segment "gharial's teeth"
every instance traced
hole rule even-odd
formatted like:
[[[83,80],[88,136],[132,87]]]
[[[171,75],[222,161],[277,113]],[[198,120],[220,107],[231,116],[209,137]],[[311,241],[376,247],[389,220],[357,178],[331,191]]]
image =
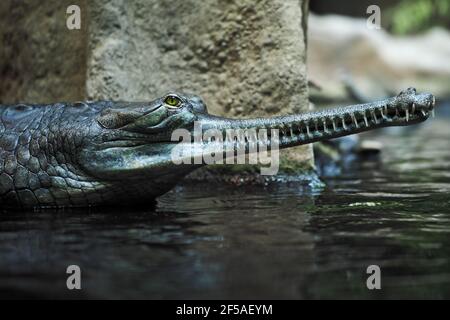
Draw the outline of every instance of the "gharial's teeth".
[[[406,117],[406,122],[410,121],[409,120],[409,109],[407,108],[405,109]]]
[[[296,131],[297,129],[296,124],[293,124],[292,131],[291,130],[292,134],[292,137],[296,136]]]
[[[329,133],[326,122],[326,119],[324,119],[322,120],[323,124],[324,132],[327,133]]]
[[[413,102],[412,107],[412,111],[411,111],[413,115],[415,112],[416,106]]]
[[[369,127],[368,120],[366,116],[366,114],[364,114],[364,119],[366,127]]]
[[[345,130],[347,129],[344,118],[340,118],[342,119],[342,125]]]
[[[331,119],[332,123],[334,132],[335,131],[337,131],[336,123],[335,122],[334,118]]]
[[[423,116],[427,116],[427,113],[423,110],[421,110],[421,111],[423,115]]]
[[[315,131],[318,132],[319,131],[318,128],[318,123],[319,122],[315,121]]]
[[[352,119],[355,124],[356,128],[359,128],[358,123],[354,114],[351,114]]]
[[[373,118],[376,124],[378,124],[378,120],[376,115],[374,111],[375,110],[372,110],[370,111]]]
[[[294,135],[292,127],[290,127],[290,134],[292,138]]]
[[[309,124],[306,124],[307,135],[309,136],[310,135],[310,131]]]

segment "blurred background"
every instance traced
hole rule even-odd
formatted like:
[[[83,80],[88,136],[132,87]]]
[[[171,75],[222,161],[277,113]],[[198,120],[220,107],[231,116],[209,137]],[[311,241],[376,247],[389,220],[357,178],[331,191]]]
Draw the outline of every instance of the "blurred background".
[[[309,42],[308,53],[308,75],[312,84],[311,99],[316,102],[336,101],[352,99],[367,100],[394,94],[410,86],[416,87],[419,91],[430,91],[442,100],[450,97],[450,0],[412,0],[376,1],[380,9],[381,29],[368,29],[367,20],[374,12],[366,13],[367,9],[374,1],[355,1],[347,0],[336,2],[316,0],[310,2],[310,11],[308,38]]]
[[[363,0],[359,1],[353,0],[345,0],[332,3],[325,0],[314,0],[309,3],[311,11],[318,14],[333,14],[354,17],[361,17],[361,13],[366,11],[369,6],[375,4],[383,9],[382,21],[383,27],[387,30],[396,34],[408,34],[426,31],[429,28],[438,26],[446,28],[450,28],[450,23],[449,19],[450,9],[448,0],[383,0],[377,1]]]
[[[354,1],[348,0],[335,2],[316,0],[310,2],[310,11],[308,31],[308,75],[312,85],[310,95],[313,102],[320,103],[347,100],[368,100],[395,94],[410,86],[416,87],[420,91],[432,92],[441,100],[446,100],[450,95],[450,0],[421,0],[377,1],[380,11],[381,29],[368,29],[367,20],[374,12],[365,12],[374,1]]]
[[[437,112],[438,118],[431,124],[436,132],[446,135],[448,122],[450,93],[450,0],[416,0],[380,1],[376,2],[380,28],[373,28],[375,12],[369,9],[373,2],[347,0],[335,2],[317,0],[310,2],[310,11],[308,23],[308,42],[307,63],[310,101],[318,108],[357,103],[362,103],[396,95],[401,91],[409,87],[414,87],[420,92],[430,92],[436,96],[438,103]],[[339,161],[344,167],[347,160],[360,162],[368,159],[376,159],[388,147],[383,139],[387,133],[396,133],[400,138],[423,129],[427,125],[416,128],[392,128],[314,144],[316,165],[321,175],[339,175],[342,171],[333,167]]]

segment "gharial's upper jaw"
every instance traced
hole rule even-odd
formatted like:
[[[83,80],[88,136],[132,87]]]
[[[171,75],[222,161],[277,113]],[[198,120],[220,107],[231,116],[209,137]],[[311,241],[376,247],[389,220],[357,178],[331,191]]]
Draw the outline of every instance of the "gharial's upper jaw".
[[[399,93],[395,99],[397,100],[398,104],[403,104],[413,106],[422,110],[426,112],[432,111],[435,106],[435,97],[431,94],[427,93],[417,94],[416,89],[411,87]]]
[[[417,94],[416,89],[412,88],[408,88],[400,93],[396,96],[388,100],[388,103],[384,105],[385,120],[388,125],[405,125],[417,123],[424,121],[429,118],[430,114],[434,114],[435,98],[432,94],[426,93]]]

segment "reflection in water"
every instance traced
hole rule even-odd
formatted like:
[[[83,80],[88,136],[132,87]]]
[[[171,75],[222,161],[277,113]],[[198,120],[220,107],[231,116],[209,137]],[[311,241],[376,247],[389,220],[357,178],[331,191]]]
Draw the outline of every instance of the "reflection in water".
[[[327,180],[328,188],[320,193],[306,192],[295,183],[245,187],[194,185],[181,186],[160,199],[156,208],[128,210],[44,212],[36,213],[3,213],[0,217],[0,297],[36,297],[175,298],[450,298],[450,151],[448,144],[450,128],[445,120],[436,119],[426,124],[410,128],[386,130],[372,135],[385,144],[381,163],[367,162],[355,164],[338,176]],[[82,269],[82,291],[74,292],[66,290],[66,266],[77,263]],[[382,290],[377,292],[366,290],[366,267],[372,264],[380,265],[382,274]]]

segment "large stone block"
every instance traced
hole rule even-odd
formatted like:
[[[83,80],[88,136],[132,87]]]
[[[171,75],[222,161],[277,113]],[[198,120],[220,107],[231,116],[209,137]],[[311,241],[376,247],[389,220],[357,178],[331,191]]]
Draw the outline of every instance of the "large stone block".
[[[198,94],[205,100],[211,113],[233,117],[254,117],[301,112],[308,110],[308,96],[305,61],[306,53],[306,21],[307,1],[294,0],[230,1],[198,1],[194,0],[154,1],[96,0],[88,1],[50,0],[39,2],[28,0],[16,1],[0,1],[0,33],[3,42],[0,52],[0,103],[23,102],[48,102],[90,99],[152,100],[170,90],[178,90]],[[68,30],[66,26],[66,8],[74,3],[81,7],[82,30]],[[290,157],[310,166],[312,155],[310,146],[302,146],[290,152]]]
[[[0,103],[10,103],[22,101],[39,103],[61,101],[82,100],[85,96],[86,66],[86,35],[86,19],[82,19],[82,30],[69,30],[66,26],[66,8],[75,1],[65,0],[48,0],[44,1],[22,0],[0,1],[0,36],[2,43],[0,50]],[[85,13],[85,0],[76,2]]]
[[[306,39],[305,34],[307,1],[291,0],[198,1],[193,0],[155,1],[93,0],[89,6],[89,54],[87,80],[87,94],[90,99],[108,99],[141,100],[156,98],[171,89],[198,94],[203,97],[211,113],[236,117],[268,116],[306,111],[308,107],[308,95],[305,63],[306,49]],[[310,146],[302,146],[290,153],[290,157],[311,164],[312,153]]]

